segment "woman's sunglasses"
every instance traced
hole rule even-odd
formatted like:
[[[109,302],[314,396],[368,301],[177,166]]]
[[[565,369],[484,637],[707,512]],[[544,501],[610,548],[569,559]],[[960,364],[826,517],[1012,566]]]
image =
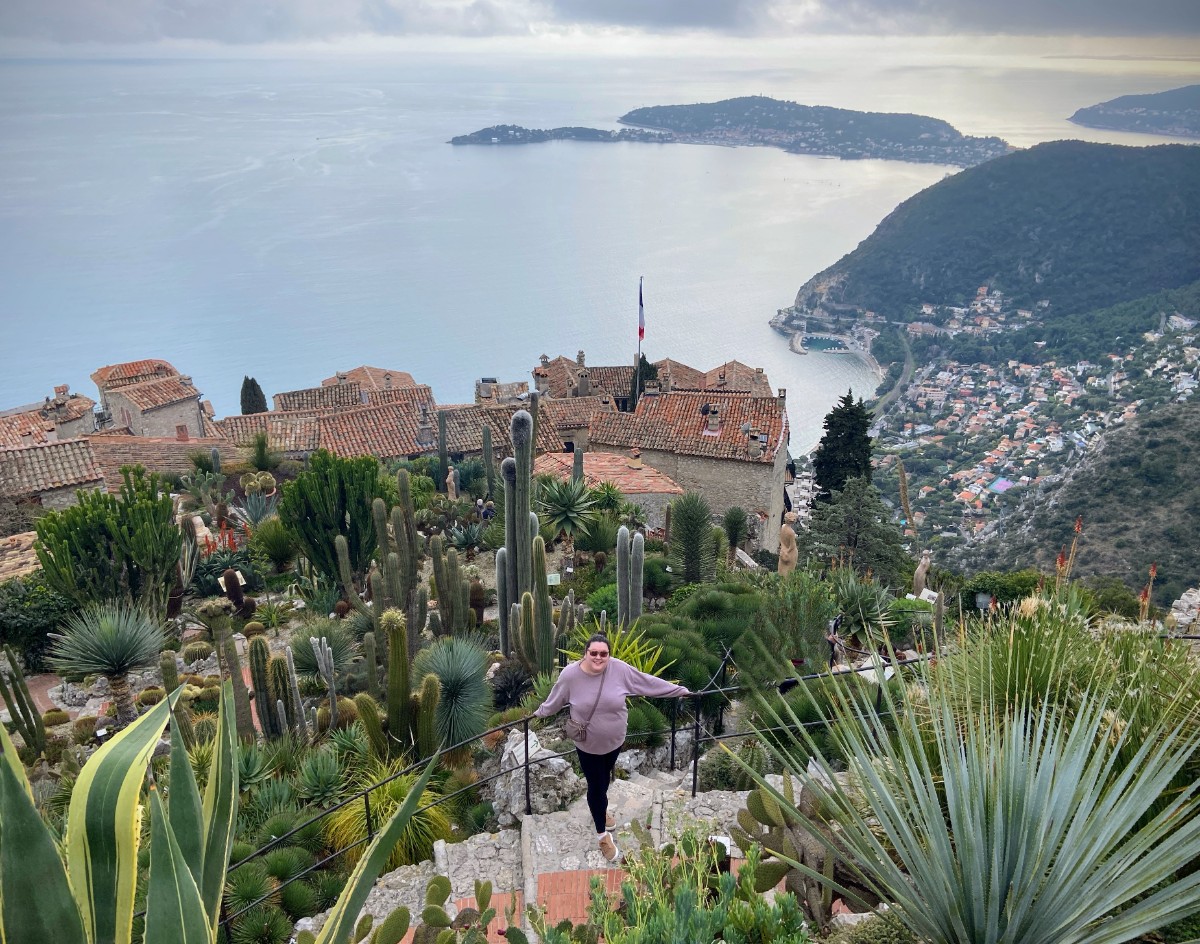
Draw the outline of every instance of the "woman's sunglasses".
[[[587,655],[591,657],[607,658],[610,654],[609,652],[595,651],[588,651]]]

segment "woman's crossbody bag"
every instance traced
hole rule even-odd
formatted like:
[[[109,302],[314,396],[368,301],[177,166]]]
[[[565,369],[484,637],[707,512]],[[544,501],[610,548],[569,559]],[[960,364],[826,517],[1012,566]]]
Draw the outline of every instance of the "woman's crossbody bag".
[[[603,674],[594,702],[585,720],[579,721],[570,716],[563,724],[563,730],[567,737],[577,743],[583,742],[587,739],[588,727],[598,705],[607,676],[607,669]]]

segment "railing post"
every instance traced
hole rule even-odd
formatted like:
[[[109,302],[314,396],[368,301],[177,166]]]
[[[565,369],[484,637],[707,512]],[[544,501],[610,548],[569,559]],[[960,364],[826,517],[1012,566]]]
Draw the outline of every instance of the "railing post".
[[[674,771],[676,764],[676,743],[677,721],[679,699],[673,699],[671,705],[671,732],[670,755],[670,769]]]
[[[530,776],[529,736],[530,732],[529,716],[525,716],[522,720],[524,743],[524,783],[526,815],[532,815]]]
[[[698,790],[698,772],[700,725],[700,696],[695,695],[693,706],[694,713],[693,730],[693,751],[692,774],[692,798],[696,797]]]
[[[722,692],[717,708],[717,716],[714,731],[717,735],[725,734],[723,721],[724,709],[724,704],[727,696]],[[727,673],[728,661],[730,657],[728,651],[722,658],[720,670],[720,682],[719,686],[723,691],[727,685]]]
[[[373,827],[371,809],[369,799],[369,789],[363,794],[365,813],[365,819],[367,838],[370,841],[373,837]]]

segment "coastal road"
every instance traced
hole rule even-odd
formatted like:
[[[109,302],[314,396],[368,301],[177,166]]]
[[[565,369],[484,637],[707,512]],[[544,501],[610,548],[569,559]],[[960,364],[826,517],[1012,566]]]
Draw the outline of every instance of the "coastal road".
[[[896,401],[907,386],[912,376],[914,368],[914,358],[905,331],[898,332],[905,351],[905,360],[902,374],[890,390],[880,400],[876,406],[873,417],[873,421],[878,423],[890,405]]]

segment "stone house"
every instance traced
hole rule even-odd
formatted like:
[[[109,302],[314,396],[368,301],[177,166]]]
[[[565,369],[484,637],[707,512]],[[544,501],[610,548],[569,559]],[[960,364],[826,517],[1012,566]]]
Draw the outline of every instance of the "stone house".
[[[135,435],[157,438],[172,437],[191,439],[205,436],[213,432],[209,408],[201,403],[201,395],[188,376],[182,375],[168,362],[158,359],[147,359],[102,367],[91,375],[100,392],[102,410],[99,428],[125,428]]]
[[[784,390],[771,397],[715,391],[649,392],[640,400],[634,413],[599,413],[593,418],[589,435],[591,451],[629,454],[637,449],[644,464],[668,476],[685,490],[702,492],[717,516],[736,504],[759,519],[759,546],[775,553],[785,505],[785,487],[789,434]]]
[[[0,497],[21,503],[26,503],[57,510],[76,504],[76,491],[82,489],[99,489],[105,486],[104,475],[94,456],[89,439],[73,439],[12,448],[0,449]]]
[[[321,385],[325,387],[348,383],[356,383],[369,394],[375,392],[396,388],[413,387],[416,383],[412,375],[404,371],[383,369],[364,365],[345,372],[337,372],[334,376],[321,381]]]
[[[90,434],[95,428],[94,401],[85,396],[70,392],[68,384],[54,387],[54,397],[47,396],[42,403],[36,403],[0,411],[0,448],[24,446],[77,438]]]
[[[606,394],[598,396],[582,397],[563,399],[546,398],[540,402],[539,411],[545,422],[554,429],[561,444],[554,450],[570,454],[577,449],[587,450],[591,421],[598,413],[615,413],[617,409],[613,399]]]
[[[584,468],[584,481],[592,489],[602,482],[609,482],[617,486],[629,501],[641,507],[646,514],[647,527],[652,530],[660,530],[664,527],[666,506],[673,500],[684,493],[684,489],[663,473],[645,464],[641,459],[621,454],[601,452],[585,452],[583,456]],[[566,453],[546,453],[536,458],[534,465],[534,474],[551,474],[565,480],[573,476],[574,456]]]

